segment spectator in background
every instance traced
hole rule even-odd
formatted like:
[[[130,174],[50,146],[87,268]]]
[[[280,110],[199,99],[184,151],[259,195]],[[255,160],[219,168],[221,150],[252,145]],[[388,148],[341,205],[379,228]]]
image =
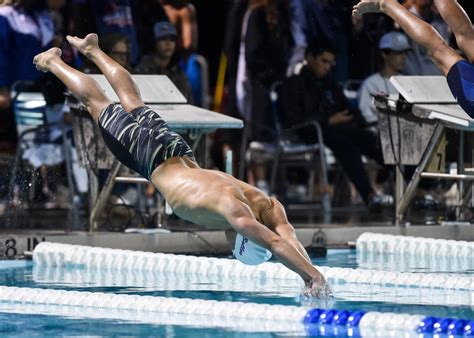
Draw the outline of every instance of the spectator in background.
[[[222,112],[229,116],[240,118],[240,112],[237,106],[236,86],[241,42],[243,19],[248,7],[249,0],[237,0],[232,2],[226,17],[224,45],[224,51],[226,58],[226,69],[225,78],[226,82],[225,86]],[[236,166],[240,161],[239,155],[240,155],[239,147],[241,146],[242,130],[238,129],[223,129],[217,131],[215,135],[213,153],[214,164],[221,170],[225,170],[224,158],[228,150],[232,150],[234,158],[233,162],[235,167],[232,173],[237,174]],[[245,55],[243,55],[243,60],[245,59]]]
[[[122,34],[116,33],[108,33],[101,36],[100,44],[100,48],[116,61],[123,67],[129,71],[132,69],[131,62],[131,49],[129,40],[127,36]],[[91,74],[101,74],[100,70],[91,62],[86,60],[84,63],[83,72]]]
[[[0,109],[10,108],[10,87],[16,81],[38,81],[41,75],[36,69],[31,61],[36,54],[50,47],[54,36],[54,23],[50,15],[41,1],[25,0],[16,1],[15,5],[8,5],[0,7]]]
[[[328,41],[337,47],[335,74],[338,81],[343,83],[348,77],[348,34],[349,30],[346,26],[345,18],[349,18],[344,11],[344,1],[318,0],[293,0],[295,8],[294,12],[296,16],[294,20],[301,23],[305,34],[307,43],[322,40]],[[351,22],[347,20],[347,25]]]
[[[352,16],[352,29],[348,35],[349,39],[349,52],[351,61],[349,64],[349,79],[356,80],[363,80],[377,71],[380,67],[378,45],[381,37],[386,33],[394,30],[394,22],[387,16],[373,14],[362,17],[356,17]]]
[[[398,32],[389,32],[382,36],[378,44],[382,61],[382,66],[379,72],[375,73],[364,81],[358,93],[359,108],[367,124],[374,126],[373,131],[377,133],[376,125],[378,120],[377,112],[372,101],[372,94],[378,93],[393,94],[399,93],[390,81],[390,77],[400,74],[405,66],[407,56],[407,52],[411,49],[408,39],[405,34]]]
[[[2,6],[0,10],[0,83],[0,105],[5,109],[10,109],[10,88],[16,81],[28,81],[34,84],[30,87],[43,92],[46,102],[46,116],[47,122],[56,122],[61,119],[62,115],[61,109],[63,100],[62,91],[63,85],[52,77],[44,76],[32,64],[32,59],[35,54],[53,46],[66,49],[64,42],[63,19],[60,11],[65,4],[65,0],[30,1],[25,0],[12,2],[12,5]],[[61,134],[60,128],[53,128],[47,133],[39,133],[35,135],[36,144],[25,151],[23,156],[31,165],[39,170],[42,185],[41,192],[45,200],[45,207],[57,207],[53,190],[53,186],[48,167],[60,164],[64,160],[61,147],[56,143]],[[19,205],[20,192],[17,185],[14,190],[13,203]],[[2,122],[2,126],[7,126],[11,130],[15,130],[13,116],[10,121]],[[29,178],[33,188],[36,175]],[[34,189],[30,191],[30,196],[34,196]]]
[[[176,45],[178,38],[176,30],[171,23],[165,21],[156,23],[154,27],[155,47],[154,53],[145,55],[134,71],[139,74],[160,74],[167,75],[176,86],[188,100],[188,102],[193,102],[191,88],[186,76],[179,66],[178,63],[176,51]]]
[[[292,45],[292,40],[290,24],[290,14],[287,0],[259,0],[250,2],[245,40],[245,67],[244,71],[250,87],[250,115],[245,117],[250,123],[251,133],[250,141],[270,141],[273,135],[256,126],[272,126],[270,91],[272,84],[285,78]],[[266,178],[266,168],[262,165],[256,165],[252,171],[254,178],[249,177],[249,183],[254,184],[264,191],[268,191],[268,184]]]
[[[315,120],[321,124],[325,143],[332,151],[355,186],[366,204],[371,208],[377,208],[393,204],[393,198],[388,195],[377,194],[371,185],[361,157],[365,155],[383,165],[382,153],[376,136],[371,132],[361,129],[354,123],[356,112],[349,110],[349,104],[343,93],[341,88],[329,75],[331,69],[335,64],[336,52],[330,43],[321,42],[317,44],[310,42],[306,54],[307,65],[303,67],[300,73],[284,81],[280,91],[285,94],[280,96],[279,101],[285,127],[290,127],[297,124]],[[292,135],[295,142],[313,143],[317,141],[316,132],[312,127],[307,129],[299,131],[297,135]]]
[[[136,31],[137,38],[140,51],[140,55],[152,53],[154,48],[154,44],[153,27],[156,22],[165,21],[169,21],[168,17],[164,9],[159,0],[134,0],[132,11],[134,24]]]
[[[408,54],[406,66],[403,72],[406,75],[441,75],[441,73],[437,67],[433,62],[427,50],[423,47],[410,39],[411,46],[411,50]],[[413,4],[409,9],[409,11],[418,17],[431,24],[438,32],[443,39],[448,43],[450,39],[450,32],[449,28],[438,13],[434,10],[435,8],[432,0],[413,0]]]
[[[12,84],[17,81],[29,81],[38,82],[42,74],[37,71],[31,61],[34,55],[50,47],[54,34],[54,23],[43,1],[22,0],[13,2],[7,0],[0,8],[0,148],[7,149],[13,149],[16,137],[16,132],[10,98],[10,92]]]
[[[191,86],[194,104],[202,107],[207,104],[206,100],[203,96],[203,70],[200,62],[199,57],[196,53],[198,44],[198,29],[196,9],[190,1],[186,0],[161,0],[164,9],[171,23],[175,26],[178,35],[177,48],[177,52],[179,56],[179,63],[186,75]]]
[[[133,0],[72,0],[73,26],[70,33],[73,35],[83,36],[91,32],[95,32],[101,35],[112,33],[117,33],[127,36],[130,42],[131,52],[131,62],[133,66],[139,61],[140,55],[135,24],[132,13],[134,2]]]
[[[177,42],[179,54],[186,59],[191,54],[197,50],[198,42],[198,31],[196,11],[194,5],[187,0],[161,0],[161,3],[167,16],[168,16],[169,20],[175,27],[179,38]]]

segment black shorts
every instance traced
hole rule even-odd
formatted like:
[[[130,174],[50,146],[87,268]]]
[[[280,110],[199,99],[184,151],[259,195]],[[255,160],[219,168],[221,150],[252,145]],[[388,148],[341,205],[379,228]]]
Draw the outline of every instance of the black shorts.
[[[449,72],[447,76],[447,80],[452,93],[457,100],[459,104],[471,118],[474,118],[474,64],[468,62],[464,60],[462,60],[453,65]]]
[[[193,153],[190,147],[180,135],[170,130],[167,124],[157,113],[146,106],[134,109],[131,113],[127,113],[120,104],[111,104],[102,111],[99,117],[99,125],[104,141],[113,154],[119,161],[145,178],[150,179],[152,172],[162,163],[172,157],[188,157],[195,161]]]

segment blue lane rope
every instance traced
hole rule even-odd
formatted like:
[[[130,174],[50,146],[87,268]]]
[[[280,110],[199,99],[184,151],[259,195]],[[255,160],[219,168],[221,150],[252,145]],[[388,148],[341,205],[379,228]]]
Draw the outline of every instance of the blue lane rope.
[[[360,311],[355,311],[313,308],[309,310],[304,318],[303,322],[308,333],[313,335],[319,332],[323,325],[326,330],[330,327],[344,327],[354,329],[358,328],[361,321],[368,312]],[[424,334],[442,334],[455,335],[474,336],[474,320],[469,320],[454,318],[442,318],[427,316],[421,320],[415,329],[417,333]]]

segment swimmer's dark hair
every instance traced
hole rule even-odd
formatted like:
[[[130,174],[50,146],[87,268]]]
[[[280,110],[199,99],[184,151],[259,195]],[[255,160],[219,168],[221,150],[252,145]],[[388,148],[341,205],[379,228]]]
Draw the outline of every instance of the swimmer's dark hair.
[[[317,41],[313,41],[308,43],[308,45],[306,49],[306,55],[310,55],[314,57],[315,57],[325,52],[328,52],[332,54],[337,54],[337,50],[335,46],[330,42],[326,40],[319,40]]]

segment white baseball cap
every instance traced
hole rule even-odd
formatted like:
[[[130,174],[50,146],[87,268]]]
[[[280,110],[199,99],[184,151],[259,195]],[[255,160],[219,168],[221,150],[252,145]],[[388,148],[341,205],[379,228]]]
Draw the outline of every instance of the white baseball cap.
[[[258,245],[251,241],[247,238],[237,233],[235,244],[233,252],[234,256],[241,262],[248,265],[258,265],[267,261],[272,257],[272,253],[268,250]]]
[[[379,49],[383,50],[385,49],[392,50],[398,52],[411,50],[412,49],[406,35],[400,32],[393,31],[388,33],[387,33],[382,36],[379,42]]]

